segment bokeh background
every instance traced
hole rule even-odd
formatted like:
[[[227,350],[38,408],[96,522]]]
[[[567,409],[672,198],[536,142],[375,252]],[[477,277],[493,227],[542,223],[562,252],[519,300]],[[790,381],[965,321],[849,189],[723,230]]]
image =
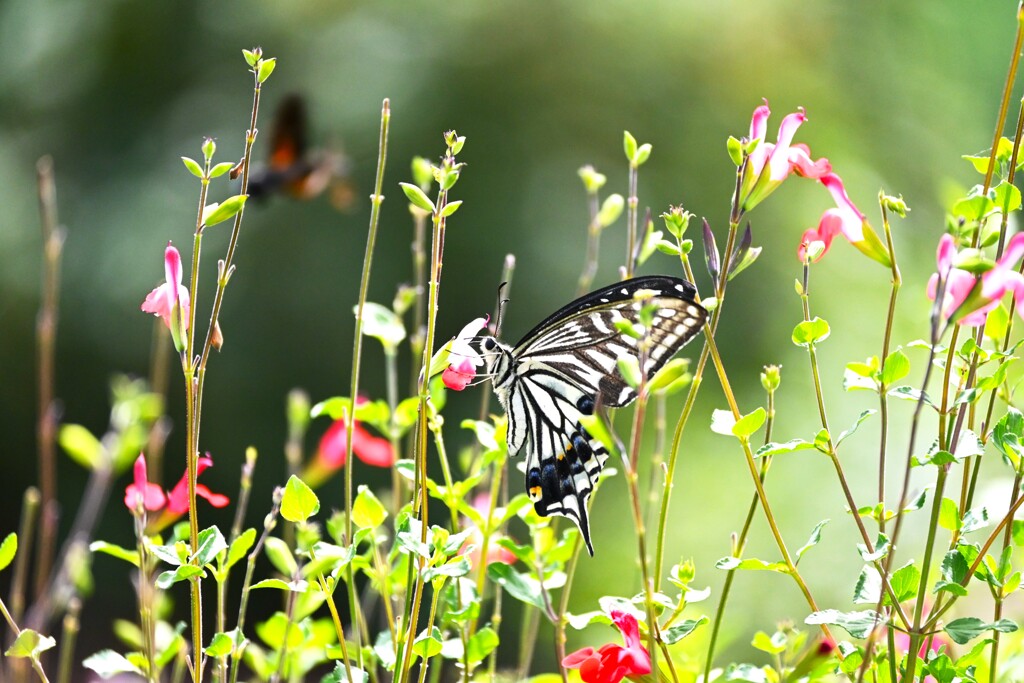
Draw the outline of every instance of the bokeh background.
[[[605,192],[627,192],[621,132],[626,128],[655,149],[640,175],[640,204],[658,213],[680,202],[723,234],[734,176],[724,139],[746,133],[752,109],[768,97],[773,108],[772,133],[783,115],[803,105],[810,119],[797,138],[833,162],[857,204],[877,223],[878,189],[903,194],[914,211],[894,229],[904,280],[894,339],[899,344],[927,335],[924,290],[948,197],[977,178],[959,156],[988,148],[1014,30],[1015,3],[724,1],[378,2],[147,3],[124,0],[43,0],[0,3],[0,444],[5,483],[0,501],[0,533],[14,530],[22,491],[36,481],[34,319],[39,304],[40,242],[33,164],[44,153],[55,159],[61,222],[67,226],[56,383],[65,419],[101,433],[108,422],[110,377],[115,373],[148,374],[152,320],[137,307],[162,277],[161,251],[169,239],[186,250],[194,223],[196,184],[178,157],[198,156],[203,135],[217,138],[220,160],[239,158],[252,86],[239,50],[259,44],[279,65],[265,88],[261,127],[265,134],[276,102],[291,92],[308,97],[315,142],[344,145],[358,199],[350,213],[338,213],[325,198],[302,203],[281,198],[247,210],[237,265],[221,318],[227,342],[209,370],[202,445],[217,459],[206,483],[233,495],[245,447],[261,451],[250,518],[262,519],[273,486],[284,482],[285,394],[301,386],[316,400],[345,392],[349,382],[352,318],[365,242],[382,98],[390,98],[393,113],[384,205],[370,299],[389,304],[398,283],[410,281],[411,220],[397,182],[409,180],[412,155],[436,158],[443,150],[441,131],[453,128],[469,139],[461,157],[468,165],[453,195],[465,203],[449,226],[438,331],[446,339],[468,319],[490,310],[505,253],[518,260],[505,329],[511,341],[572,296],[584,258],[586,203],[576,169],[590,163],[609,176]],[[732,285],[719,341],[742,405],[750,410],[762,400],[757,374],[766,362],[784,365],[776,436],[809,438],[817,429],[805,356],[788,339],[799,317],[797,241],[831,203],[819,186],[795,180],[749,215],[763,258]],[[735,441],[709,433],[710,412],[725,405],[716,379],[709,375],[687,434],[676,486],[668,558],[694,558],[700,585],[722,585],[713,561],[729,553],[729,534],[740,526],[752,489]],[[813,273],[814,309],[834,326],[821,355],[833,424],[842,428],[873,403],[868,395],[842,393],[843,364],[879,352],[889,277],[886,271],[839,240]],[[790,546],[799,548],[818,519],[831,518],[822,542],[801,564],[822,606],[848,609],[858,567],[853,526],[827,460],[801,452],[775,464],[768,485]],[[582,562],[572,608],[591,611],[609,579],[633,571],[626,495],[621,479],[612,482],[592,512],[597,557]],[[730,656],[760,661],[747,645],[754,629],[770,630],[779,618],[800,622],[807,611],[793,583],[780,575],[739,576],[725,632]],[[113,643],[108,621],[135,613],[122,563],[100,557],[95,595],[86,603],[80,657]],[[877,423],[869,423],[843,455],[859,502],[873,502]],[[624,220],[605,231],[597,284],[613,281],[625,250]],[[179,477],[183,450],[182,391],[174,382],[168,407],[174,422],[164,479]],[[86,474],[62,455],[59,490],[66,530]],[[128,544],[132,525],[119,500],[120,480],[98,535]],[[380,349],[369,344],[362,381],[370,396],[383,393]],[[484,385],[450,398],[449,425],[474,412]],[[774,560],[777,553],[759,516],[748,554]],[[205,240],[207,267],[223,252],[228,231],[213,229]],[[655,254],[644,271],[678,273],[674,259]],[[320,492],[328,506],[340,503],[339,479]],[[551,649],[538,647],[538,670],[553,668]],[[912,405],[894,406],[897,428],[906,424]],[[921,377],[923,356],[912,351],[914,383]],[[204,519],[228,524],[229,516],[206,508]],[[222,181],[210,197],[217,200],[235,191]],[[450,444],[465,445],[469,435],[451,430]],[[604,639],[604,632],[577,636],[574,643]],[[266,134],[257,142],[256,159],[266,158]],[[903,453],[903,432],[896,432],[893,453]],[[308,446],[327,425],[318,421]]]

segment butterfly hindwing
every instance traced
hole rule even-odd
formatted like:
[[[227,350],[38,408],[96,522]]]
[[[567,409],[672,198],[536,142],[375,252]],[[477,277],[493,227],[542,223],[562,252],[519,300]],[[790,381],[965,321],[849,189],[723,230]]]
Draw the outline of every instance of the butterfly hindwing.
[[[508,415],[508,452],[526,454],[526,485],[538,515],[566,515],[578,525],[592,555],[586,503],[608,454],[580,423],[580,417],[594,413],[595,406],[620,407],[634,401],[636,394],[618,372],[618,360],[624,356],[643,357],[643,374],[650,379],[684,344],[697,334],[708,315],[696,300],[696,289],[685,280],[664,276],[638,278],[606,287],[573,301],[538,324],[514,348],[501,347],[506,359],[491,362],[490,370],[495,378],[494,388]],[[651,329],[643,330],[644,353],[639,340],[622,332],[616,323],[640,324],[640,311],[643,305],[652,305]],[[644,289],[643,303],[635,296]]]

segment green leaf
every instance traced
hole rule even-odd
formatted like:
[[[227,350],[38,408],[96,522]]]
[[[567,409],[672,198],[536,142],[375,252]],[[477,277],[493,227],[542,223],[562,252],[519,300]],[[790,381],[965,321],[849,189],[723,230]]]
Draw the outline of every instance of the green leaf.
[[[1021,192],[1016,186],[1007,181],[1003,181],[993,189],[995,195],[994,200],[995,204],[1004,214],[1008,214],[1021,208]]]
[[[487,566],[487,573],[490,580],[503,588],[514,598],[542,610],[546,609],[540,590],[540,583],[531,576],[517,572],[512,566],[500,563],[493,563]]]
[[[621,194],[613,193],[606,198],[603,202],[597,216],[597,221],[602,229],[607,227],[614,223],[622,213],[625,205],[625,201]]]
[[[215,165],[210,171],[210,178],[216,178],[222,175],[227,172],[233,168],[235,164],[231,162],[223,162]]]
[[[270,77],[276,66],[276,58],[269,58],[267,59],[263,59],[258,62],[257,78],[258,82],[262,84]]]
[[[982,506],[977,508],[973,508],[967,511],[964,516],[962,522],[961,533],[965,534],[988,527],[989,525],[989,515],[986,507]]]
[[[748,558],[742,559],[734,557],[726,557],[717,561],[715,565],[716,568],[729,571],[734,570],[751,570],[770,571],[787,574],[789,573],[788,566],[783,562],[769,562],[753,558]]]
[[[865,562],[873,562],[882,558],[887,554],[890,547],[890,539],[886,534],[879,532],[874,545],[874,550],[869,552],[866,544],[857,544],[858,551]]]
[[[620,355],[617,361],[617,367],[619,373],[627,384],[634,389],[639,387],[642,378],[637,357],[631,354]]]
[[[943,498],[940,504],[940,508],[938,522],[941,527],[951,531],[958,531],[961,527],[961,521],[958,506],[956,502],[949,498]]]
[[[97,469],[104,461],[105,450],[101,442],[85,427],[77,424],[65,424],[60,427],[58,434],[58,442],[71,459],[86,469],[93,470]]]
[[[855,586],[853,600],[855,604],[877,604],[881,595],[882,585],[880,573],[872,566],[866,565],[862,569]]]
[[[292,475],[287,482],[282,499],[280,512],[282,517],[291,522],[305,522],[319,511],[320,505],[318,498],[311,488],[295,475]]]
[[[916,402],[923,399],[924,404],[933,407],[934,405],[927,393],[921,392],[920,390],[908,385],[902,385],[888,390],[888,395],[894,398]]]
[[[1014,622],[1008,619],[1001,619],[996,622],[985,622],[975,617],[962,617],[954,620],[945,625],[944,630],[956,644],[963,645],[988,630],[992,630],[1004,633],[1016,632],[1018,628]]]
[[[309,591],[310,587],[309,581],[301,580],[287,581],[272,578],[259,581],[252,585],[250,589],[270,588],[297,593],[305,593]]]
[[[229,568],[245,557],[248,552],[255,542],[256,533],[254,528],[249,528],[235,539],[230,546],[225,560],[224,568]]]
[[[901,349],[897,350],[889,354],[885,361],[881,376],[882,383],[889,386],[907,376],[910,370],[910,364],[909,359]]]
[[[455,200],[457,201],[452,201],[446,204],[440,213],[441,217],[446,217],[450,216],[456,212],[462,204],[462,200]]]
[[[198,550],[195,554],[199,565],[206,565],[213,561],[220,552],[227,549],[227,544],[222,534],[218,528],[214,526],[200,531],[197,538]]]
[[[901,603],[916,597],[921,577],[920,570],[911,562],[906,565],[896,570],[892,575],[890,579],[890,585],[899,603]],[[886,595],[886,604],[891,604],[890,596]]]
[[[442,635],[438,627],[434,626],[428,634],[426,631],[420,633],[415,640],[413,646],[413,653],[425,660],[440,654],[442,647]]]
[[[336,663],[333,671],[321,679],[320,683],[363,683],[367,683],[370,679],[367,672],[351,664],[350,667],[353,677],[352,681],[350,682],[348,676],[348,671],[342,661]],[[329,646],[330,649],[338,646]]]
[[[732,434],[738,438],[745,441],[763,425],[766,419],[766,412],[763,407],[758,407],[757,409],[739,419],[732,427]]]
[[[8,534],[0,545],[0,572],[11,564],[17,552],[17,534],[12,532]]]
[[[432,214],[435,210],[434,205],[421,188],[416,185],[409,183],[399,183],[405,194],[412,204],[417,207]]]
[[[850,428],[840,433],[833,446],[837,448],[845,439],[854,434],[863,422],[869,417],[878,411],[873,409],[869,409],[862,412]]]
[[[490,627],[482,628],[470,638],[466,652],[466,656],[471,667],[476,665],[483,661],[499,645],[499,638],[497,633]]]
[[[187,564],[176,567],[173,571],[166,571],[161,573],[156,580],[157,587],[165,590],[175,584],[204,574],[203,567]]]
[[[814,442],[814,447],[821,452],[827,455],[831,452],[830,439],[829,431],[823,428],[815,435]]]
[[[290,577],[296,573],[298,566],[291,549],[284,540],[273,536],[268,536],[264,543],[264,552],[275,568],[283,575]]]
[[[363,309],[362,324],[362,334],[378,339],[387,351],[392,351],[406,338],[406,332],[401,318],[390,309],[380,304],[365,301]],[[358,305],[353,308],[354,313],[358,316]]]
[[[111,678],[118,674],[131,673],[143,676],[143,671],[122,655],[110,649],[106,649],[89,656],[82,662],[82,666],[93,671],[103,679]]]
[[[984,335],[1000,345],[1005,337],[1009,322],[1009,313],[1004,304],[1000,303],[987,314],[984,328]]]
[[[993,430],[992,441],[1004,458],[1015,470],[1019,469],[1024,455],[1024,445],[1022,445],[1022,436],[1024,436],[1024,415],[1014,408],[1010,407],[1007,412],[996,424]]]
[[[54,647],[56,643],[55,639],[49,636],[44,636],[31,629],[23,629],[5,653],[6,656],[16,658],[37,658],[39,654]]]
[[[805,619],[805,623],[811,625],[818,625],[825,624],[840,627],[856,638],[866,638],[871,631],[879,625],[885,623],[885,619],[874,610],[867,610],[856,612],[842,612],[832,609],[812,613]]]
[[[221,202],[218,207],[206,215],[203,224],[208,227],[225,221],[233,217],[243,209],[248,197],[245,195],[236,195]]]
[[[681,640],[692,633],[695,629],[702,625],[706,624],[710,621],[707,616],[702,616],[697,619],[687,619],[681,620],[671,627],[662,631],[662,638],[666,644],[673,644]]]
[[[128,562],[137,567],[139,566],[139,556],[137,550],[124,548],[104,541],[95,541],[89,545],[90,552],[97,552],[106,554]]]
[[[766,457],[770,457],[802,450],[814,449],[815,445],[802,439],[797,438],[783,443],[769,442],[757,450],[754,455],[755,458]]]
[[[361,528],[378,528],[389,515],[383,505],[368,487],[360,484],[357,496],[353,504],[352,513],[352,522]]]
[[[276,650],[280,650],[286,643],[289,650],[294,650],[302,645],[307,636],[303,632],[301,627],[290,619],[282,612],[277,612],[268,619],[256,625],[256,633],[264,643]]]
[[[812,531],[808,540],[804,545],[796,551],[795,564],[798,564],[801,558],[805,552],[820,542],[821,538],[821,529],[830,522],[830,519],[824,519],[816,524]]]
[[[633,162],[637,154],[637,142],[634,136],[628,131],[624,131],[623,142],[623,148],[628,162]]]
[[[828,322],[818,317],[808,321],[804,321],[798,324],[794,329],[792,335],[792,340],[794,344],[803,347],[807,347],[827,339],[830,334],[830,328]]]
[[[214,635],[211,640],[210,645],[204,648],[204,653],[213,657],[223,657],[232,654],[236,645],[240,642],[240,633],[235,629],[228,632],[219,632]]]
[[[188,171],[196,177],[201,179],[203,176],[203,169],[196,161],[188,157],[182,156],[181,158]]]

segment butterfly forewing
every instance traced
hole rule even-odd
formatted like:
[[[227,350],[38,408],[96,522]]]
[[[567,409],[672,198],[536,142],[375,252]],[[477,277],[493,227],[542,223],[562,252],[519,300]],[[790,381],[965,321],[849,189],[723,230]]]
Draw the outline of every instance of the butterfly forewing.
[[[698,333],[708,314],[695,300],[696,291],[690,283],[676,278],[656,276],[638,278],[597,290],[565,306],[541,322],[510,351],[510,372],[506,381],[497,381],[494,387],[507,412],[509,453],[522,452],[526,455],[527,490],[539,515],[566,515],[578,525],[592,555],[586,503],[608,453],[583,427],[579,417],[593,413],[596,404],[620,408],[635,399],[636,393],[618,373],[618,359],[630,355],[643,362],[642,373],[649,379],[688,341]],[[640,310],[649,305],[650,323],[639,339],[620,331],[621,321],[640,326]],[[644,289],[642,301],[635,296]]]

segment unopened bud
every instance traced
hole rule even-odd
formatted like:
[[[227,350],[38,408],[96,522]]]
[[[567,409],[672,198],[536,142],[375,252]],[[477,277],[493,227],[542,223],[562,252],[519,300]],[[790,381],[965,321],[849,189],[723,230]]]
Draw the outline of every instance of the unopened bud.
[[[584,184],[586,191],[590,194],[597,193],[605,184],[607,180],[606,176],[596,171],[592,165],[586,165],[578,169],[578,174]]]
[[[211,341],[212,347],[219,351],[220,351],[224,343],[224,338],[219,321],[215,321]]]
[[[703,233],[705,257],[708,271],[713,281],[718,282],[720,272],[719,259],[719,254],[713,233],[707,220],[703,219]]]
[[[781,366],[777,365],[766,365],[760,376],[762,387],[769,392],[773,392],[778,389],[781,381]]]

